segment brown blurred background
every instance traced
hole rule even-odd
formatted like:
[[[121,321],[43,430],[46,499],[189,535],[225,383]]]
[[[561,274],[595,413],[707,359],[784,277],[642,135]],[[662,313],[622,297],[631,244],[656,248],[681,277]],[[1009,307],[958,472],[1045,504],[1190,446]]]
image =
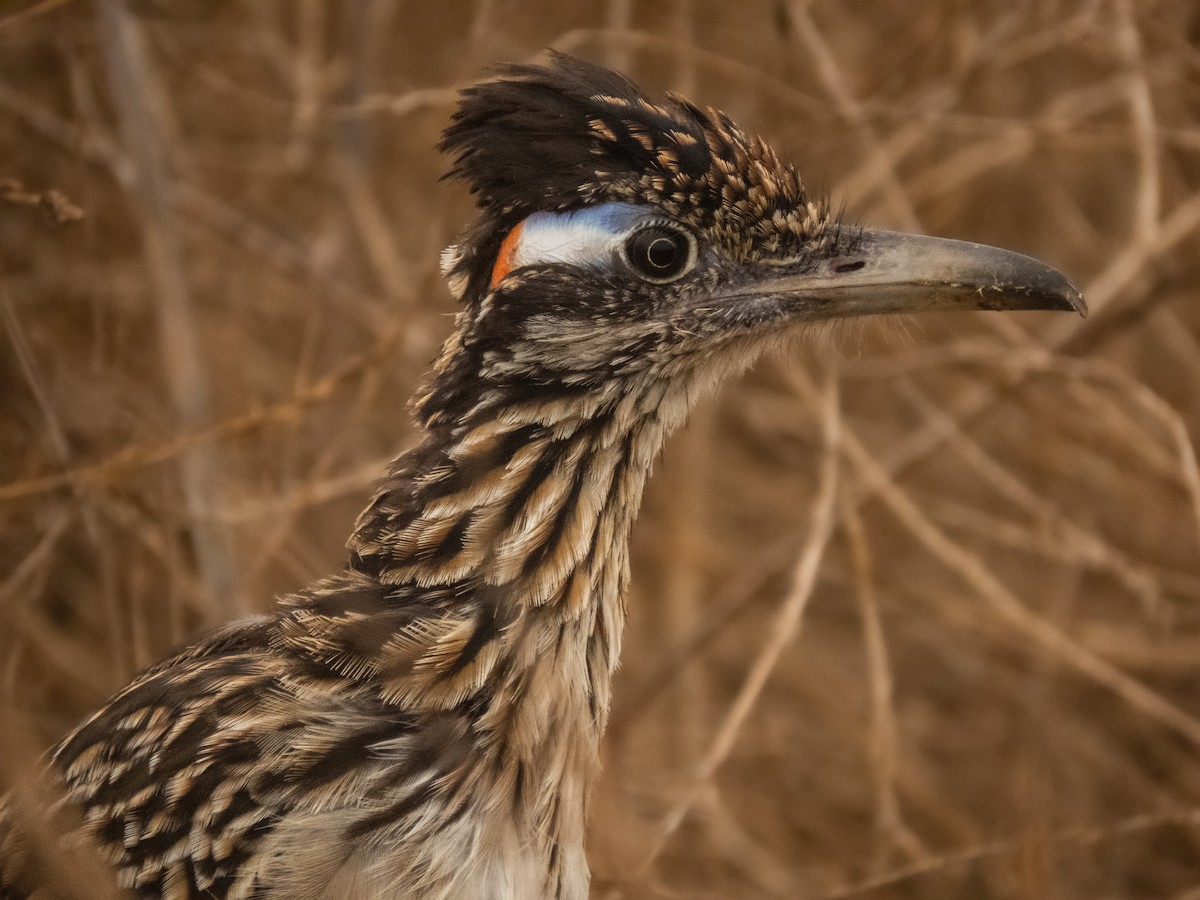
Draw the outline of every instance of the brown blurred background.
[[[460,88],[497,61],[531,59],[549,45],[621,68],[649,89],[676,89],[764,134],[854,221],[1000,244],[1053,262],[1084,287],[1093,315],[957,315],[814,329],[702,407],[664,454],[637,529],[630,625],[590,838],[597,897],[1200,898],[1200,476],[1192,443],[1200,418],[1200,8],[1191,0],[891,0],[340,2],[9,1],[0,5],[0,770],[5,784],[25,778],[40,753],[137,670],[201,629],[256,609],[342,564],[344,538],[385,462],[413,440],[405,403],[449,328],[453,303],[437,272],[437,254],[473,214],[464,188],[438,180],[446,164],[432,149]],[[810,512],[830,511],[828,542]]]

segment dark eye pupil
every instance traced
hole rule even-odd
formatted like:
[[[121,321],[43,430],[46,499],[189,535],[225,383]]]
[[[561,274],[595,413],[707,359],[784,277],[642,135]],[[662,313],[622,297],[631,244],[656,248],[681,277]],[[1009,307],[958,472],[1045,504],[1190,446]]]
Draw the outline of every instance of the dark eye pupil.
[[[641,229],[629,237],[626,247],[629,262],[640,274],[655,280],[667,279],[679,274],[688,263],[689,249],[687,236],[673,229],[662,226],[653,226]]]
[[[661,270],[666,270],[671,268],[677,256],[677,248],[672,241],[664,237],[659,237],[652,241],[646,251],[646,258],[652,267]]]

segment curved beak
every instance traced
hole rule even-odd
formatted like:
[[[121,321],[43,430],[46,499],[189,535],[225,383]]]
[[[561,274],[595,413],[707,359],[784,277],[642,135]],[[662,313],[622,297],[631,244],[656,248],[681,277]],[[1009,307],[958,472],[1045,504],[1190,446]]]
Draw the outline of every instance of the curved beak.
[[[843,248],[801,271],[760,271],[722,295],[729,300],[740,297],[770,300],[784,309],[788,319],[827,318],[947,310],[1041,310],[1074,311],[1085,317],[1088,309],[1078,289],[1057,270],[1033,258],[982,244],[885,231],[865,230]]]

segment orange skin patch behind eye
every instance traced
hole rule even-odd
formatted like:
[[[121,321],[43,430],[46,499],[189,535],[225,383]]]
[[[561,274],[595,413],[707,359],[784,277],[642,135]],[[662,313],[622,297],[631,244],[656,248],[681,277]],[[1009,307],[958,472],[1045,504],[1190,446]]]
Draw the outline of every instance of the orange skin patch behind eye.
[[[493,270],[489,287],[494,290],[512,269],[515,255],[524,222],[520,222],[510,231],[501,244]]]

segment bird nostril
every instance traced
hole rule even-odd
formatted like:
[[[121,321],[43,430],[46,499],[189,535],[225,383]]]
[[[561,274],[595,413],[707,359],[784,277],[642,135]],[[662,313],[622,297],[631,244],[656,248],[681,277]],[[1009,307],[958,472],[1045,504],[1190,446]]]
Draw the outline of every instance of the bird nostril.
[[[847,273],[857,271],[861,269],[865,266],[865,261],[861,260],[843,264],[835,267],[835,273]]]

